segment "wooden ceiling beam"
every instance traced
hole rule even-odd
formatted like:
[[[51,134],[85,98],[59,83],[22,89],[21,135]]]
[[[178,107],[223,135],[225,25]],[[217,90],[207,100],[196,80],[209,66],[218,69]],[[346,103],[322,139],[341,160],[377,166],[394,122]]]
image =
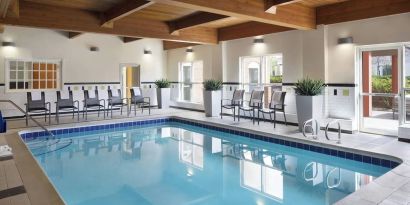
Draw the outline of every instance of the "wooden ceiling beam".
[[[363,19],[397,14],[402,13],[410,12],[410,0],[350,0],[344,2],[323,6],[317,8],[317,24],[332,24]]]
[[[155,2],[144,0],[126,0],[126,1],[122,3],[115,6],[102,14],[101,19],[102,17],[102,26],[111,27],[113,22],[124,17],[128,15],[144,8],[148,6],[153,4]]]
[[[236,39],[256,36],[287,31],[292,30],[291,28],[278,26],[267,24],[256,22],[245,22],[247,23],[243,23],[218,29],[218,40],[221,41],[233,40]]]
[[[20,4],[20,18],[0,18],[0,24],[33,27],[52,29],[76,32],[84,32],[110,34],[120,36],[143,38],[156,38],[166,40],[188,42],[203,44],[217,44],[217,33],[216,29],[199,27],[192,28],[181,31],[177,36],[169,34],[169,30],[167,24],[164,22],[145,19],[131,19],[125,18],[117,21],[114,29],[101,27],[100,19],[96,13],[88,11],[63,7],[51,6],[32,2],[22,1]]]
[[[180,48],[184,48],[192,46],[198,45],[200,44],[189,43],[181,42],[167,41],[163,41],[163,50],[168,50]]]
[[[275,15],[265,12],[264,0],[219,0],[215,1],[203,0],[153,0],[153,1],[190,9],[208,12],[222,15],[235,17],[251,21],[255,21],[263,23],[276,25],[303,30],[308,30],[316,28],[315,9],[303,5],[299,3],[290,4],[278,7]]]
[[[12,0],[1,0],[0,3],[0,16],[1,18],[5,18],[9,9],[9,7],[11,3]]]
[[[71,39],[75,38],[83,34],[84,33],[76,32],[68,32],[68,38]]]
[[[176,20],[167,22],[171,34],[176,34],[174,33],[180,30],[197,26],[214,21],[222,19],[229,17],[228,16],[217,14],[206,12],[200,12],[202,11],[198,12],[188,15]]]
[[[264,0],[265,12],[276,14],[276,12],[277,6],[281,6],[289,4],[294,3],[301,1],[302,0]]]
[[[142,38],[138,38],[126,37],[122,37],[122,41],[125,43],[127,43],[139,40],[144,39]]]

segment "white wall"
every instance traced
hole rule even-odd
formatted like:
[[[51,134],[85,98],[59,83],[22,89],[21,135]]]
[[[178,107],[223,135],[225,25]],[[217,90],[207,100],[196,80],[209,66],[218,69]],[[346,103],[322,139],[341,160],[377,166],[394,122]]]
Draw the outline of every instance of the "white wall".
[[[48,59],[52,58],[63,59],[63,82],[108,82],[119,81],[119,63],[135,63],[141,65],[141,78],[145,81],[152,81],[166,75],[164,67],[164,53],[162,49],[162,41],[154,39],[145,39],[128,43],[123,43],[119,37],[108,35],[86,33],[74,39],[67,38],[65,33],[52,30],[6,26],[4,33],[0,33],[0,38],[4,41],[12,41],[16,43],[16,48],[2,47],[0,50],[0,83],[4,83],[4,59],[9,58],[29,59],[33,58]],[[99,52],[90,52],[89,46],[95,46],[99,48]],[[152,55],[143,55],[144,48],[151,49]]]
[[[195,61],[203,61],[203,71],[204,79],[222,79],[222,57],[221,55],[222,49],[221,45],[202,45],[200,46],[194,46],[191,48],[195,51],[191,53],[186,53],[186,48],[173,49],[167,51],[167,76],[170,81],[178,81],[178,62]]]
[[[294,82],[298,79],[303,76],[303,58],[302,54],[303,50],[301,31],[288,31],[276,34],[264,35],[264,44],[253,44],[253,37],[223,42],[223,50],[222,48],[223,56],[223,80],[226,82],[239,82],[239,57],[246,56],[257,56],[269,54],[283,53],[283,82]]]
[[[410,13],[402,14],[355,21],[328,25],[327,45],[328,49],[328,64],[329,82],[336,83],[355,83],[354,59],[355,53],[355,45],[365,45],[389,43],[400,42],[410,42]],[[347,37],[351,35],[354,39],[354,45],[337,45],[337,39],[341,37]]]
[[[103,89],[102,96],[106,99],[106,90],[108,85],[114,86],[106,82],[120,82],[120,64],[124,63],[139,64],[141,68],[141,81],[150,82],[166,76],[166,54],[163,50],[162,41],[155,39],[144,39],[124,44],[118,36],[86,33],[74,39],[67,38],[66,33],[53,30],[6,26],[4,33],[0,33],[0,39],[3,41],[11,41],[15,43],[17,47],[0,47],[0,84],[5,83],[5,59],[9,58],[22,59],[63,59],[62,74],[62,84],[69,83],[102,82],[102,84],[98,84],[99,89]],[[5,86],[0,86],[0,99],[13,99],[22,107],[26,101],[26,93],[5,93]],[[152,101],[156,105],[155,89],[143,85],[145,95],[152,97]],[[18,115],[8,106],[0,105],[0,109],[5,112],[5,116]],[[55,92],[46,92],[47,99],[54,105],[55,99]],[[91,45],[99,48],[98,52],[92,52],[88,49]],[[144,49],[152,50],[152,54],[148,55],[143,54]],[[87,85],[84,89],[94,89],[95,85]],[[82,100],[82,94],[77,94],[78,97]],[[67,86],[62,86],[62,89],[67,88]]]

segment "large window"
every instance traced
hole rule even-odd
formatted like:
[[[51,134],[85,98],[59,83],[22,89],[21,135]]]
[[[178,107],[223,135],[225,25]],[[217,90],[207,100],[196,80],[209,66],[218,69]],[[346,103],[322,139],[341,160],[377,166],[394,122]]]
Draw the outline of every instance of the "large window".
[[[246,91],[252,91],[255,87],[259,87],[265,84],[274,83],[282,83],[283,65],[283,59],[282,54],[274,54],[272,55],[260,56],[244,57],[240,57],[240,66],[241,64],[240,73],[241,73],[240,78],[240,82],[243,84]]]
[[[7,91],[23,91],[53,89],[59,89],[60,85],[60,80],[61,60],[19,60],[8,59],[6,62],[6,87]]]
[[[203,100],[203,84],[202,86],[203,80],[203,61],[196,61],[192,62],[179,62],[179,80],[180,84],[179,95],[179,100],[194,103],[202,104]]]

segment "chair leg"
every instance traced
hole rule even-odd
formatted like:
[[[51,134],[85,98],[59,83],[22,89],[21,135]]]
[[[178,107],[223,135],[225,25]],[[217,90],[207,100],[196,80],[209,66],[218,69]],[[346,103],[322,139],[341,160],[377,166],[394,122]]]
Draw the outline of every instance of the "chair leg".
[[[285,111],[283,109],[284,121],[285,119],[285,124],[287,127],[287,121]]]
[[[233,109],[233,113],[234,121],[236,121],[236,108],[234,107]]]
[[[25,115],[26,115],[25,119],[26,117],[26,126],[28,126],[28,112],[26,111]]]
[[[274,111],[274,128],[276,128],[276,111]]]
[[[240,122],[240,108],[238,106],[238,122]],[[244,113],[245,115],[245,112]]]
[[[44,116],[45,118],[45,122],[47,122],[47,109],[44,114],[46,114]]]
[[[88,117],[88,110],[86,106],[85,114],[85,118],[87,121]]]
[[[252,121],[254,125],[255,123],[255,109],[253,109],[252,112]]]
[[[51,107],[49,107],[49,117],[48,115],[49,119],[49,125],[51,125]]]
[[[137,106],[136,102],[134,105],[134,114],[136,117]]]
[[[100,114],[100,107],[98,107],[97,115],[99,118]]]
[[[111,118],[113,118],[113,106],[111,104],[111,109],[108,105],[108,109],[110,110],[111,114]]]
[[[221,104],[220,110],[220,114],[221,120],[223,117],[223,112],[222,114],[223,108]]]
[[[148,106],[149,116],[151,112],[151,110],[150,105],[148,105]]]
[[[123,112],[123,106],[121,106],[120,111],[121,116]]]
[[[74,119],[75,115],[75,108],[73,108],[72,112],[73,110],[72,119]]]
[[[81,121],[79,120],[80,118],[80,111],[78,106],[77,111],[77,121]]]
[[[59,123],[59,110],[57,107],[56,112],[56,117],[55,118],[58,125]]]

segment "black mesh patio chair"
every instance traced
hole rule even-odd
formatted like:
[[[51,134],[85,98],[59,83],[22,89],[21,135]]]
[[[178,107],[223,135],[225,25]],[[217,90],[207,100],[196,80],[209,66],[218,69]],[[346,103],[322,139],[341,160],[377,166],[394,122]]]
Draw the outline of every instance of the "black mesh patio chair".
[[[85,114],[85,119],[87,119],[88,113],[88,109],[90,108],[95,110],[96,108],[98,111],[98,118],[102,107],[104,119],[105,117],[105,111],[106,103],[104,99],[99,99],[98,92],[98,90],[95,90],[95,95],[94,97],[90,97],[89,92],[88,90],[84,90],[84,98],[83,103],[84,101],[83,108],[83,119]],[[101,102],[103,102],[103,105],[101,105]]]
[[[108,92],[108,107],[107,109],[111,111],[111,119],[113,116],[113,109],[116,108],[120,108],[120,112],[122,116],[123,111],[123,107],[126,106],[127,110],[127,115],[129,114],[128,103],[128,99],[126,98],[122,98],[121,91],[122,90],[118,89],[116,94],[113,93],[113,90],[109,89]],[[107,114],[108,116],[108,113]]]
[[[28,117],[29,113],[44,113],[45,122],[47,122],[47,114],[49,118],[49,124],[51,124],[51,103],[45,101],[45,93],[43,92],[40,93],[40,98],[38,99],[34,99],[33,101],[33,97],[31,92],[27,92],[27,103],[25,104],[26,110],[25,116],[26,118],[26,126],[28,126]]]
[[[251,92],[251,96],[249,101],[245,101],[243,102],[248,102],[239,107],[238,116],[238,121],[240,121],[240,111],[241,109],[244,113],[245,115],[245,112],[249,112],[250,116],[252,113],[252,122],[255,123],[255,112],[258,112],[259,109],[263,107],[263,99],[264,91],[258,91],[254,90]],[[258,116],[259,118],[259,115]]]
[[[273,120],[275,129],[276,127],[276,112],[282,112],[284,117],[285,123],[286,126],[287,124],[287,123],[285,111],[285,107],[286,105],[284,104],[286,95],[286,92],[282,91],[276,91],[274,92],[273,92],[271,97],[271,101],[268,108],[264,109],[263,108],[259,109],[258,113],[262,113],[263,117],[263,119],[265,119],[264,114],[269,114],[271,122],[272,120],[272,113],[274,114],[274,118]],[[259,121],[258,119],[258,123],[259,125]]]
[[[69,91],[68,92],[68,98],[63,98],[62,94],[60,91],[56,91],[57,97],[57,102],[55,102],[56,106],[56,119],[57,123],[59,123],[59,119],[60,111],[68,111],[66,110],[72,111],[72,117],[74,120],[76,110],[77,112],[77,121],[79,121],[79,101],[77,100],[74,101],[73,98],[73,94],[71,90]]]
[[[232,99],[222,99],[221,102],[221,111],[220,115],[222,120],[223,114],[223,109],[233,110],[233,114],[234,122],[236,119],[236,107],[238,107],[242,105],[243,103],[244,90],[236,89],[233,94],[233,95]],[[224,102],[229,102],[225,104],[224,103]]]
[[[138,105],[141,109],[142,114],[144,110],[144,107],[148,106],[149,115],[150,113],[150,108],[151,106],[150,101],[150,97],[144,97],[142,94],[142,89],[139,87],[135,87],[137,88],[131,88],[130,91],[131,95],[130,102],[131,102],[130,107],[130,111],[132,111],[132,104],[134,107],[134,115],[136,115],[136,112]]]

